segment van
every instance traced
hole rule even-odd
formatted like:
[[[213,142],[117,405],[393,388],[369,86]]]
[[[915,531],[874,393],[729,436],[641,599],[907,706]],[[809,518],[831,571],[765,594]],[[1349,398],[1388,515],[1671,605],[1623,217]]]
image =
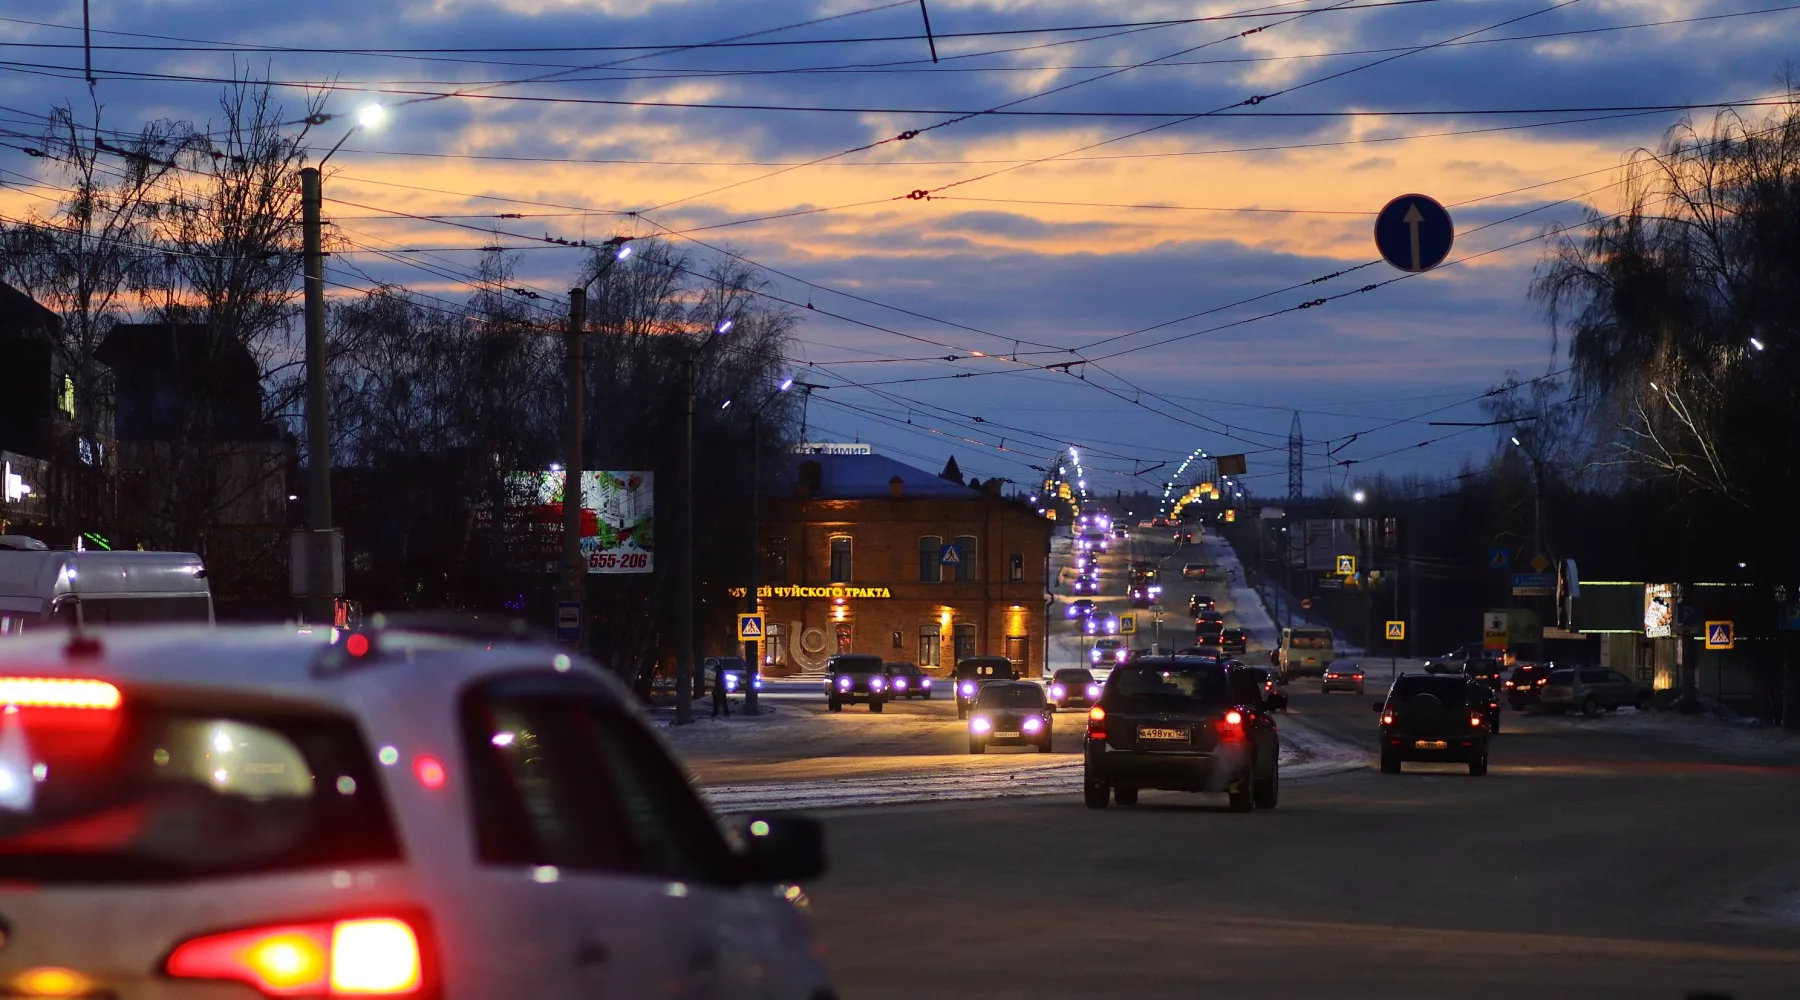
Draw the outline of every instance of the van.
[[[1334,660],[1333,635],[1329,629],[1315,626],[1295,626],[1282,629],[1275,661],[1284,678],[1311,675],[1322,676]]]
[[[13,636],[50,627],[62,628],[155,623],[214,624],[214,609],[204,564],[197,554],[170,552],[48,550],[41,542],[21,536],[0,535],[0,636]]]

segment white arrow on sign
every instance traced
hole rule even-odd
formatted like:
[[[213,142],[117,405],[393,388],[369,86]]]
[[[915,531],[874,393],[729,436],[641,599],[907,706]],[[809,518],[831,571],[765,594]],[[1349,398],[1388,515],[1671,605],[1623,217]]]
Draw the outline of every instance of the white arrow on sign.
[[[1419,226],[1425,221],[1416,204],[1410,205],[1403,221],[1409,226],[1412,270],[1416,272],[1423,269],[1422,261],[1421,242]]]

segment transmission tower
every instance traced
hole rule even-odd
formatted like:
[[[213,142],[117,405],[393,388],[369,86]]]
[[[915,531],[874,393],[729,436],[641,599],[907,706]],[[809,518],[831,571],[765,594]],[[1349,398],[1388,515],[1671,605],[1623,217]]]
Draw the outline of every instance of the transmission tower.
[[[1291,502],[1302,499],[1304,490],[1303,477],[1303,453],[1304,441],[1299,412],[1295,410],[1288,440],[1288,496]]]

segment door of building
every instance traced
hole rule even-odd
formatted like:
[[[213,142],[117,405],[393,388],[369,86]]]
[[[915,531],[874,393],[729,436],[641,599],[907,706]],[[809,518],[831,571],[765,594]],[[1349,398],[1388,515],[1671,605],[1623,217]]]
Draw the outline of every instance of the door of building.
[[[1006,656],[1012,664],[1016,677],[1027,677],[1032,675],[1028,672],[1029,645],[1027,636],[1015,635],[1005,637]]]

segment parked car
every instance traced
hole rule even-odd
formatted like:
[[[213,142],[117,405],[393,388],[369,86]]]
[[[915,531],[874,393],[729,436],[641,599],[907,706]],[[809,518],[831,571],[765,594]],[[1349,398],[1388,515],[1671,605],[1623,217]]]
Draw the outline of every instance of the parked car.
[[[823,834],[817,822],[776,815],[743,815],[729,836],[614,674],[548,643],[477,640],[400,630],[201,625],[86,633],[71,659],[67,634],[0,642],[0,675],[8,678],[7,751],[43,767],[27,787],[34,806],[8,809],[0,828],[0,910],[6,917],[5,994],[94,998],[332,996],[516,998],[668,996],[667,983],[696,983],[695,955],[709,955],[707,993],[805,1000],[834,995],[796,887],[824,872]]]
[[[887,689],[890,697],[899,698],[921,698],[929,700],[932,695],[932,679],[923,673],[917,665],[909,662],[889,662],[885,664],[887,679]]]
[[[959,719],[966,718],[982,686],[988,682],[1017,680],[1011,660],[1001,656],[978,656],[961,659],[957,664],[954,690]]]
[[[1033,683],[1017,681],[1000,681],[983,685],[976,697],[968,722],[969,753],[982,754],[990,745],[1015,745],[1034,746],[1042,753],[1052,752],[1052,710],[1041,687]]]
[[[1048,688],[1048,699],[1055,709],[1078,707],[1085,708],[1097,701],[1102,688],[1090,670],[1079,668],[1063,668],[1055,671]]]
[[[1554,669],[1547,674],[1546,682],[1540,689],[1540,705],[1546,712],[1561,713],[1578,708],[1585,716],[1593,717],[1603,710],[1612,711],[1622,706],[1633,706],[1641,710],[1650,704],[1653,692],[1650,686],[1612,669],[1586,666]]]
[[[1485,709],[1485,695],[1464,675],[1407,674],[1396,677],[1386,700],[1373,703],[1379,717],[1378,744],[1381,772],[1400,773],[1403,761],[1465,763],[1471,776],[1487,774],[1490,735]]]
[[[1329,667],[1324,672],[1321,683],[1321,693],[1328,694],[1335,690],[1349,691],[1358,695],[1363,695],[1365,676],[1363,670],[1357,665],[1340,664]]]
[[[1501,691],[1514,711],[1522,711],[1539,703],[1541,690],[1555,666],[1551,663],[1528,663],[1517,666],[1509,677],[1503,681]]]
[[[880,657],[869,654],[839,654],[828,658],[824,683],[829,712],[841,711],[843,705],[861,700],[868,704],[871,713],[882,713],[887,698],[885,665]]]

